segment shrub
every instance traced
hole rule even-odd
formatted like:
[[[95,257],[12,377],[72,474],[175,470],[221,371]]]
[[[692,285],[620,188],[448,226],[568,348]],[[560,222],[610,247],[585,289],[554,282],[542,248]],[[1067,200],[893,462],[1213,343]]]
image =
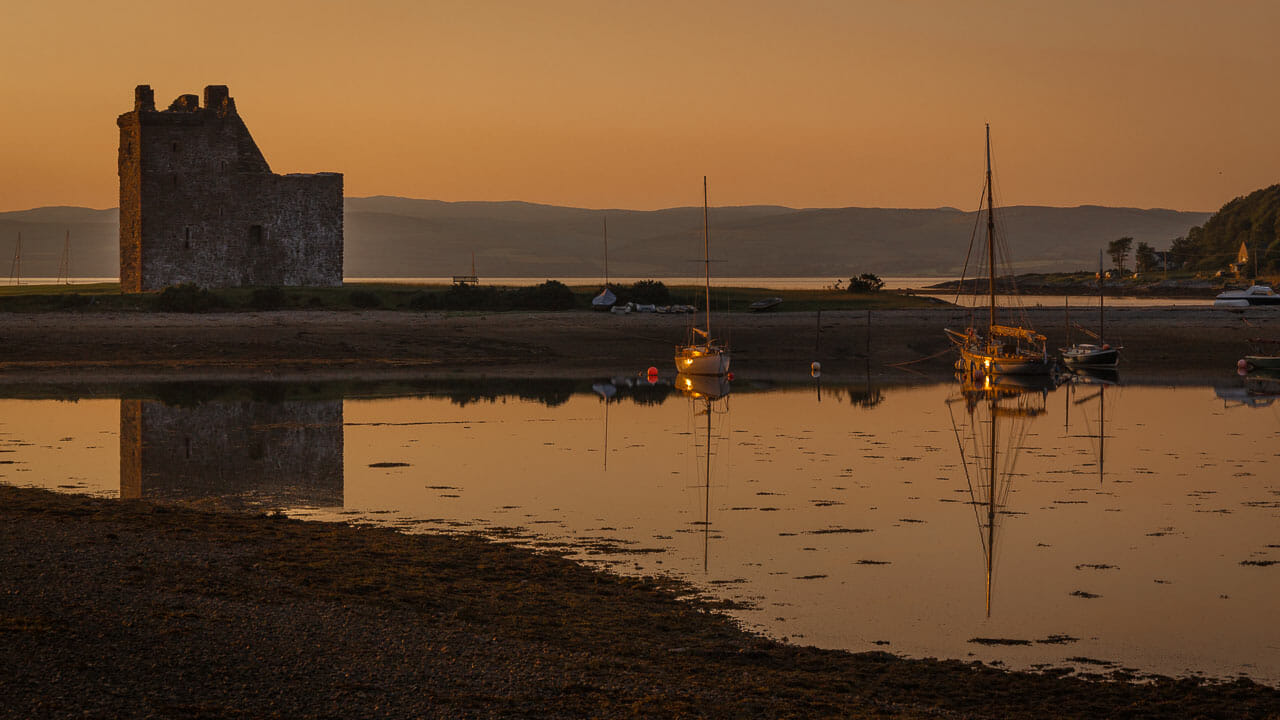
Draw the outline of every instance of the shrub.
[[[516,309],[539,310],[561,310],[574,308],[575,298],[572,292],[567,286],[560,282],[552,280],[548,280],[539,285],[513,289],[510,293],[510,306]]]
[[[640,304],[666,305],[670,304],[670,292],[662,281],[648,280],[642,280],[632,285],[628,293],[628,300],[635,303]]]
[[[184,283],[178,285],[170,286],[163,289],[157,298],[156,305],[161,311],[192,313],[205,312],[217,309],[223,305],[220,298],[209,291],[192,283]]]
[[[884,281],[876,275],[872,273],[864,273],[856,277],[850,279],[847,291],[851,293],[872,293],[880,291],[884,286]]]
[[[450,287],[441,298],[441,307],[445,309],[458,310],[484,309],[489,310],[499,309],[499,292],[491,286],[479,286],[458,284]]]

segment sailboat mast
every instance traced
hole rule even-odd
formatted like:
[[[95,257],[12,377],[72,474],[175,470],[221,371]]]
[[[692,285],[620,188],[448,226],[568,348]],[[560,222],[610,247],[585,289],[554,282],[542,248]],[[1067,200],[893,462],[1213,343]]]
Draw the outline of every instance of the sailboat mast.
[[[709,235],[708,212],[707,187],[707,179],[704,175],[704,255],[705,277],[706,311],[706,340],[709,346],[711,341],[710,286],[709,255]]]
[[[995,293],[995,270],[993,196],[993,189],[990,146],[990,133],[989,124],[986,124],[986,174],[988,217],[987,229],[988,239],[989,295],[989,328],[996,324],[995,315],[996,302]]]
[[[605,286],[607,290],[609,283],[608,261],[607,242],[607,215],[603,220],[604,250],[604,264]]]

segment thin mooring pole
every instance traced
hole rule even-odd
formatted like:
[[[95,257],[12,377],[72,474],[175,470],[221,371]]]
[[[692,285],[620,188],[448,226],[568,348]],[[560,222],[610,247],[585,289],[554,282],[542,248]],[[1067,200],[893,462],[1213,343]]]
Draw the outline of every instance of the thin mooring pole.
[[[865,354],[869,361],[871,347],[871,310],[868,308],[866,316],[866,331]]]
[[[64,239],[64,247],[62,257],[60,263],[58,281],[70,285],[69,276],[69,230],[67,230]]]
[[[21,285],[21,264],[22,242],[22,236],[20,232],[18,234],[14,257],[11,266],[11,274],[10,278],[11,284]]]
[[[815,339],[815,352],[820,350],[821,326],[821,309],[818,309],[816,316]]]

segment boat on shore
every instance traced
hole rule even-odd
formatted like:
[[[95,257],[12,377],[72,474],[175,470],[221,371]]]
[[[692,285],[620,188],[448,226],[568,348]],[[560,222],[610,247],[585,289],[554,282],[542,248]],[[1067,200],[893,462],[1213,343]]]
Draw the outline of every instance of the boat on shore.
[[[690,325],[690,335],[686,344],[677,347],[674,360],[677,372],[686,375],[701,375],[722,376],[728,374],[730,362],[730,355],[728,347],[714,338],[711,333],[709,235],[709,226],[707,216],[707,192],[706,179],[704,175],[704,255],[705,279],[706,330]]]
[[[1113,367],[1118,364],[1120,347],[1110,345],[1102,339],[1105,332],[1105,295],[1103,290],[1105,277],[1102,266],[1102,257],[1100,251],[1099,256],[1098,289],[1099,307],[1099,328],[1097,334],[1078,325],[1074,327],[1097,342],[1074,343],[1065,348],[1060,348],[1061,361],[1069,367]],[[1073,324],[1068,322],[1068,333]]]
[[[958,350],[960,356],[956,365],[958,370],[972,377],[1000,375],[1048,375],[1056,364],[1048,355],[1045,336],[1026,325],[1025,317],[1019,325],[1002,324],[998,318],[996,296],[997,276],[996,272],[998,239],[995,222],[989,124],[986,129],[986,173],[984,191],[987,218],[985,252],[979,256],[979,262],[985,261],[987,269],[987,301],[988,310],[985,327],[980,327],[971,317],[969,326],[963,331],[943,329]],[[1007,259],[1007,250],[1000,255]]]
[[[1270,306],[1280,306],[1280,296],[1270,286],[1262,285],[1254,285],[1244,290],[1237,289],[1225,291],[1216,296],[1213,307],[1221,309],[1240,310],[1251,307]]]
[[[591,304],[593,310],[600,311],[609,311],[614,307],[617,302],[617,298],[610,288],[607,258],[607,218],[603,218],[604,256],[604,284],[601,292],[592,299]]]
[[[783,300],[781,297],[770,297],[755,301],[749,304],[748,308],[750,312],[762,312],[771,310],[782,304]]]

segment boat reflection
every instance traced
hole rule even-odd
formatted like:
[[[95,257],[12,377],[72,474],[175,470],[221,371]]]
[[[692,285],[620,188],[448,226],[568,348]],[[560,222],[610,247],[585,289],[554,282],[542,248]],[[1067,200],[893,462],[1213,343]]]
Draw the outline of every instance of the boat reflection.
[[[711,538],[710,497],[713,453],[713,445],[728,439],[727,429],[722,428],[721,435],[714,432],[713,417],[720,414],[727,421],[729,407],[730,381],[724,376],[678,374],[675,387],[689,400],[694,429],[693,437],[697,460],[698,481],[703,491],[703,517],[700,522],[703,532],[703,573],[709,572],[709,543]],[[704,418],[706,423],[698,422]]]
[[[1242,375],[1241,385],[1231,386],[1214,386],[1214,393],[1223,403],[1223,408],[1247,407],[1255,409],[1273,407],[1280,398],[1280,371],[1266,370],[1254,370]]]
[[[1064,429],[1067,437],[1084,437],[1093,442],[1097,460],[1099,485],[1105,480],[1106,392],[1108,387],[1118,386],[1119,382],[1118,372],[1111,368],[1089,368],[1077,367],[1065,378],[1070,391],[1064,394],[1066,404],[1064,410]],[[1070,431],[1071,405],[1082,406],[1097,405],[1097,432],[1093,432],[1086,414],[1084,421],[1086,425],[1085,434],[1073,436]],[[1077,390],[1088,393],[1077,399]]]
[[[946,400],[961,457],[963,471],[978,529],[985,565],[985,610],[987,617],[991,616],[999,519],[1008,512],[1008,499],[1016,465],[1031,421],[1046,412],[1047,394],[1056,386],[1053,378],[1042,376],[1011,376],[971,375],[962,373],[958,377],[961,383],[959,395]],[[959,418],[953,407],[959,403],[964,406]]]
[[[1269,406],[1275,399],[1280,398],[1280,369],[1266,368],[1258,368],[1250,371],[1245,375],[1243,380],[1245,389],[1249,396],[1256,401],[1265,401]]]
[[[120,403],[120,497],[162,500],[215,499],[226,505],[238,507],[341,507],[344,500],[343,439],[343,400],[261,400],[228,399],[173,405],[150,399],[122,399]]]

